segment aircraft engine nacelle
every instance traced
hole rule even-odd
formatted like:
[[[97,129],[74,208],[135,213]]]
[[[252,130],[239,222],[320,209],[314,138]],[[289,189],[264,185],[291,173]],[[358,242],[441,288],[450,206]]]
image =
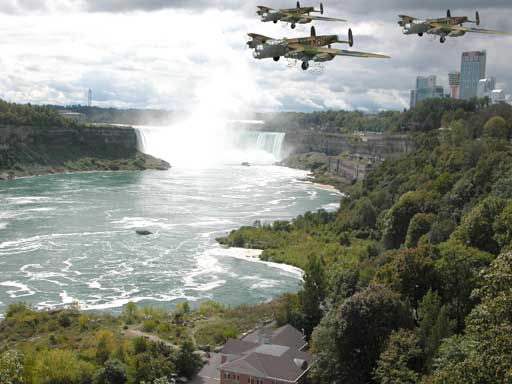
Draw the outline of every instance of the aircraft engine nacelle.
[[[335,57],[336,56],[331,54],[325,53],[322,53],[315,55],[312,60],[316,62],[325,62],[333,60]]]
[[[283,56],[286,52],[286,48],[283,41],[279,40],[270,40],[266,43],[257,45],[253,54],[254,58],[259,59],[264,59],[278,57]]]
[[[312,21],[310,19],[302,18],[304,19],[300,19],[298,22],[298,24],[306,24]]]
[[[454,31],[450,32],[449,36],[452,37],[460,37],[465,35],[465,32],[463,31]]]
[[[428,25],[427,25],[423,23],[408,23],[404,25],[403,30],[404,34],[421,34],[426,33],[429,29]]]
[[[270,10],[261,14],[261,20],[264,22],[269,22],[278,21],[279,19],[279,12]]]

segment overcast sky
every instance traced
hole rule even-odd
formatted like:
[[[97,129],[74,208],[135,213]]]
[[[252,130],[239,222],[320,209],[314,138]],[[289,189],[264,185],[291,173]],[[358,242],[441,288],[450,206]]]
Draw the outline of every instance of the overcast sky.
[[[309,25],[292,30],[283,24],[261,23],[255,13],[256,3],[278,8],[294,6],[295,1],[183,0],[0,0],[0,98],[20,103],[85,104],[87,89],[93,88],[95,105],[104,106],[193,110],[199,104],[213,104],[228,111],[239,110],[273,111],[284,110],[358,109],[362,110],[401,109],[408,106],[410,89],[414,86],[416,75],[436,74],[443,85],[447,85],[447,72],[460,68],[460,55],[465,50],[488,49],[487,76],[497,76],[498,84],[512,94],[512,37],[473,35],[450,39],[443,45],[429,37],[403,36],[397,24],[397,14],[406,14],[422,18],[444,16],[448,5],[454,15],[473,16],[477,7],[480,12],[483,27],[512,31],[512,0],[362,0],[324,1],[325,15],[349,19],[349,23],[316,23],[317,34],[346,33],[349,26],[354,30],[355,50],[389,54],[392,60],[339,58],[304,73],[297,65],[290,68],[286,61],[256,61],[245,47],[246,33],[254,32],[278,38],[309,35]],[[303,1],[303,6],[319,4]]]

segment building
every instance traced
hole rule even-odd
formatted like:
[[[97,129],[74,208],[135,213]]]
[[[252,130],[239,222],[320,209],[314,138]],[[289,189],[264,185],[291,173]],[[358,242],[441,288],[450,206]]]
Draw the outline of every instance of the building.
[[[481,51],[465,52],[462,54],[461,67],[460,92],[460,99],[468,100],[477,97],[477,91],[479,80],[486,78],[486,62],[487,54],[485,50]]]
[[[411,91],[410,107],[413,108],[421,101],[430,98],[435,98],[444,97],[444,88],[437,85],[437,77],[433,75],[426,77],[419,76],[416,80],[416,90]]]
[[[504,90],[500,89],[495,89],[490,92],[490,99],[492,104],[505,104],[506,102],[506,96]]]
[[[220,384],[285,384],[306,383],[307,375],[313,362],[312,356],[303,350],[307,347],[304,335],[291,326],[287,325],[276,330],[265,329],[249,336],[242,340],[230,339],[221,350]]]
[[[489,77],[491,78],[487,78],[479,80],[477,88],[477,97],[480,98],[489,97],[490,99],[490,93],[495,89],[496,83],[496,79],[493,77]]]
[[[451,90],[450,95],[450,97],[454,99],[458,99],[459,97],[459,93],[461,77],[461,73],[458,71],[453,71],[448,74],[450,90]]]

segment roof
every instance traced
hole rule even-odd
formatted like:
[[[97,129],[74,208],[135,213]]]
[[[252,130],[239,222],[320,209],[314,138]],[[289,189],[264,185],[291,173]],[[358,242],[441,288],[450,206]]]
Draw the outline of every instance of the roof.
[[[237,359],[224,363],[219,369],[240,374],[291,382],[296,382],[303,374],[309,370],[312,358],[308,353],[292,350],[286,347],[280,346],[276,346],[286,349],[286,352],[279,356],[266,353],[258,353],[256,350]],[[262,349],[260,352],[264,352]]]
[[[288,325],[274,330],[268,327],[260,329],[249,335],[243,340],[228,340],[221,353],[229,358],[220,366],[221,370],[235,373],[287,382],[295,382],[308,371],[313,360],[311,354],[301,351],[307,344],[302,333]]]
[[[245,337],[243,340],[247,342],[262,344],[274,344],[288,347],[294,349],[301,350],[307,345],[303,334],[290,325],[286,325],[275,330],[271,328],[262,328]]]
[[[221,353],[227,355],[240,355],[245,353],[258,347],[260,344],[255,343],[253,342],[236,339],[229,339],[222,349]]]

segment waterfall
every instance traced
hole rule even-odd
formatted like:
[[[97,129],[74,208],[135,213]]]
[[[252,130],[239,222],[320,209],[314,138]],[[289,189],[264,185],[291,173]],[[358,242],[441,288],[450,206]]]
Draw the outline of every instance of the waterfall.
[[[275,132],[259,132],[257,138],[256,149],[271,153],[276,160],[281,160],[281,156],[283,141],[284,143],[285,133]]]
[[[143,129],[136,127],[134,129],[136,134],[137,140],[137,149],[142,152],[145,152],[146,148],[147,150],[146,138]]]

